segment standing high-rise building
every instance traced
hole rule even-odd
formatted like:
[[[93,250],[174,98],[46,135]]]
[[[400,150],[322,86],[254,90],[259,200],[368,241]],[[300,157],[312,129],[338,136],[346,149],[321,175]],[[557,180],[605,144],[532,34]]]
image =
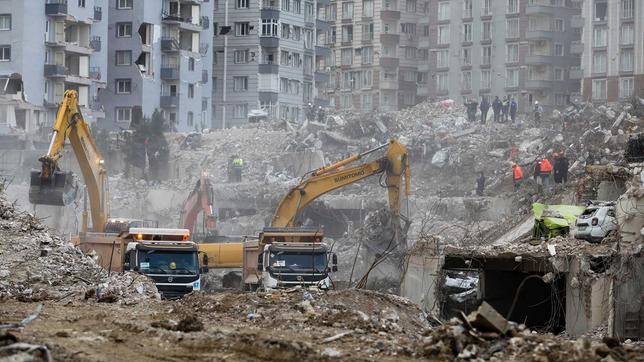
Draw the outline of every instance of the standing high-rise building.
[[[249,116],[276,119],[302,120],[309,103],[313,106],[327,106],[324,91],[328,75],[321,59],[329,50],[318,43],[318,34],[328,28],[328,24],[317,19],[317,9],[322,2],[299,0],[215,0],[214,18],[216,31],[214,40],[213,85],[213,117],[218,127],[227,127],[247,123]]]
[[[132,107],[141,106],[144,116],[149,117],[156,110],[160,111],[173,129],[180,131],[193,131],[211,127],[211,79],[210,72],[212,61],[212,2],[197,0],[110,0],[108,55],[108,86],[100,98],[106,110],[107,125],[127,129],[132,119]]]
[[[634,95],[641,97],[644,95],[644,0],[585,0],[583,7],[583,57],[582,61],[583,77],[582,94],[585,99],[600,102],[612,102],[627,99]]]
[[[65,90],[72,89],[78,92],[81,110],[89,122],[103,122],[105,116],[97,100],[99,93],[104,92],[107,66],[105,44],[107,29],[106,9],[102,8],[99,0],[27,0],[0,1],[0,90],[0,133],[10,132],[12,128],[33,132],[39,126],[48,127],[53,124],[58,104],[62,99]]]

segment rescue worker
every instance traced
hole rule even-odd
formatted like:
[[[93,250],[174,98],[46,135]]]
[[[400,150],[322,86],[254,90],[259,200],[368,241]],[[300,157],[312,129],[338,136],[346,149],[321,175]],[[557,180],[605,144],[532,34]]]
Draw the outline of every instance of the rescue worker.
[[[555,184],[557,184],[561,183],[561,176],[560,172],[561,168],[560,162],[560,158],[558,153],[554,153],[553,156],[553,179]]]
[[[514,123],[515,122],[516,116],[518,109],[518,105],[513,96],[510,101],[510,118],[512,123]]]
[[[513,171],[513,177],[514,191],[517,192],[523,179],[523,171],[520,165],[519,165],[515,163],[512,167]]]
[[[502,102],[502,122],[504,123],[508,121],[509,108],[510,106],[509,100],[508,96],[505,96]]]
[[[477,196],[482,196],[484,191],[486,178],[485,179],[484,173],[485,172],[481,171],[476,181],[477,183],[477,187],[476,192]]]
[[[479,108],[481,112],[481,124],[485,124],[487,119],[487,115],[490,107],[490,104],[487,97],[486,96],[482,96],[481,102]]]
[[[541,160],[540,165],[540,173],[542,181],[542,183],[544,187],[548,187],[550,183],[550,178],[552,174],[553,168],[552,164],[550,162],[547,158],[545,158]]]
[[[465,104],[468,117],[468,121],[472,123],[476,121],[476,113],[478,105],[477,101],[471,100],[466,98]]]
[[[236,155],[233,157],[232,164],[232,181],[235,182],[241,182],[242,180],[242,171],[244,164],[244,163],[243,159]]]
[[[498,96],[496,96],[495,99],[492,104],[492,107],[494,115],[494,122],[497,123],[501,121],[500,113],[502,108],[502,103]]]
[[[534,120],[538,127],[540,125],[542,113],[543,113],[543,109],[541,105],[540,105],[538,101],[535,101],[534,104],[533,110]]]
[[[536,161],[533,171],[533,178],[536,183],[537,181],[537,184],[540,184],[541,178],[541,163],[540,161]]]
[[[560,154],[555,154],[555,158],[553,167],[554,173],[554,179],[555,183],[566,183],[567,181],[568,168],[569,166],[568,160],[563,152],[559,153]]]

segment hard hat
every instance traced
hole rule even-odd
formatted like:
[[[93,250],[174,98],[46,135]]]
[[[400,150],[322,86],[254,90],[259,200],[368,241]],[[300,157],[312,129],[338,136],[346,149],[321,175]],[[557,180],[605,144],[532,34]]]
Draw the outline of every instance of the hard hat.
[[[175,270],[176,268],[176,264],[174,261],[169,264],[169,268],[172,270]]]
[[[540,103],[537,101],[535,101],[535,105],[538,105]]]

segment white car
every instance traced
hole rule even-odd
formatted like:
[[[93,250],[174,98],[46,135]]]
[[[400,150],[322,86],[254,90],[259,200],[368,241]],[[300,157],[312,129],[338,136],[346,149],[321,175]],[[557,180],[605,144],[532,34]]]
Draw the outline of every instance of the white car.
[[[577,218],[576,223],[577,230],[574,236],[578,239],[582,239],[591,242],[601,242],[610,232],[617,230],[617,222],[614,203],[602,203],[604,204],[591,205]]]

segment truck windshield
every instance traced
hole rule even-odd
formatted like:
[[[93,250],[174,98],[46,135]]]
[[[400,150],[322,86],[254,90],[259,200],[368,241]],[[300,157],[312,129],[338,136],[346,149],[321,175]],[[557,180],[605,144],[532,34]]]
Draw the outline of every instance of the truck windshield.
[[[284,270],[293,272],[294,271],[298,271],[307,270],[317,272],[324,272],[327,267],[327,257],[325,253],[288,252],[284,251],[278,252],[270,252],[269,259],[269,265],[271,269],[283,271]]]
[[[153,250],[140,250],[138,256],[139,266],[141,273],[156,274],[154,273],[165,274],[197,274],[198,268],[198,261],[196,252],[192,251],[183,252],[179,251]]]

